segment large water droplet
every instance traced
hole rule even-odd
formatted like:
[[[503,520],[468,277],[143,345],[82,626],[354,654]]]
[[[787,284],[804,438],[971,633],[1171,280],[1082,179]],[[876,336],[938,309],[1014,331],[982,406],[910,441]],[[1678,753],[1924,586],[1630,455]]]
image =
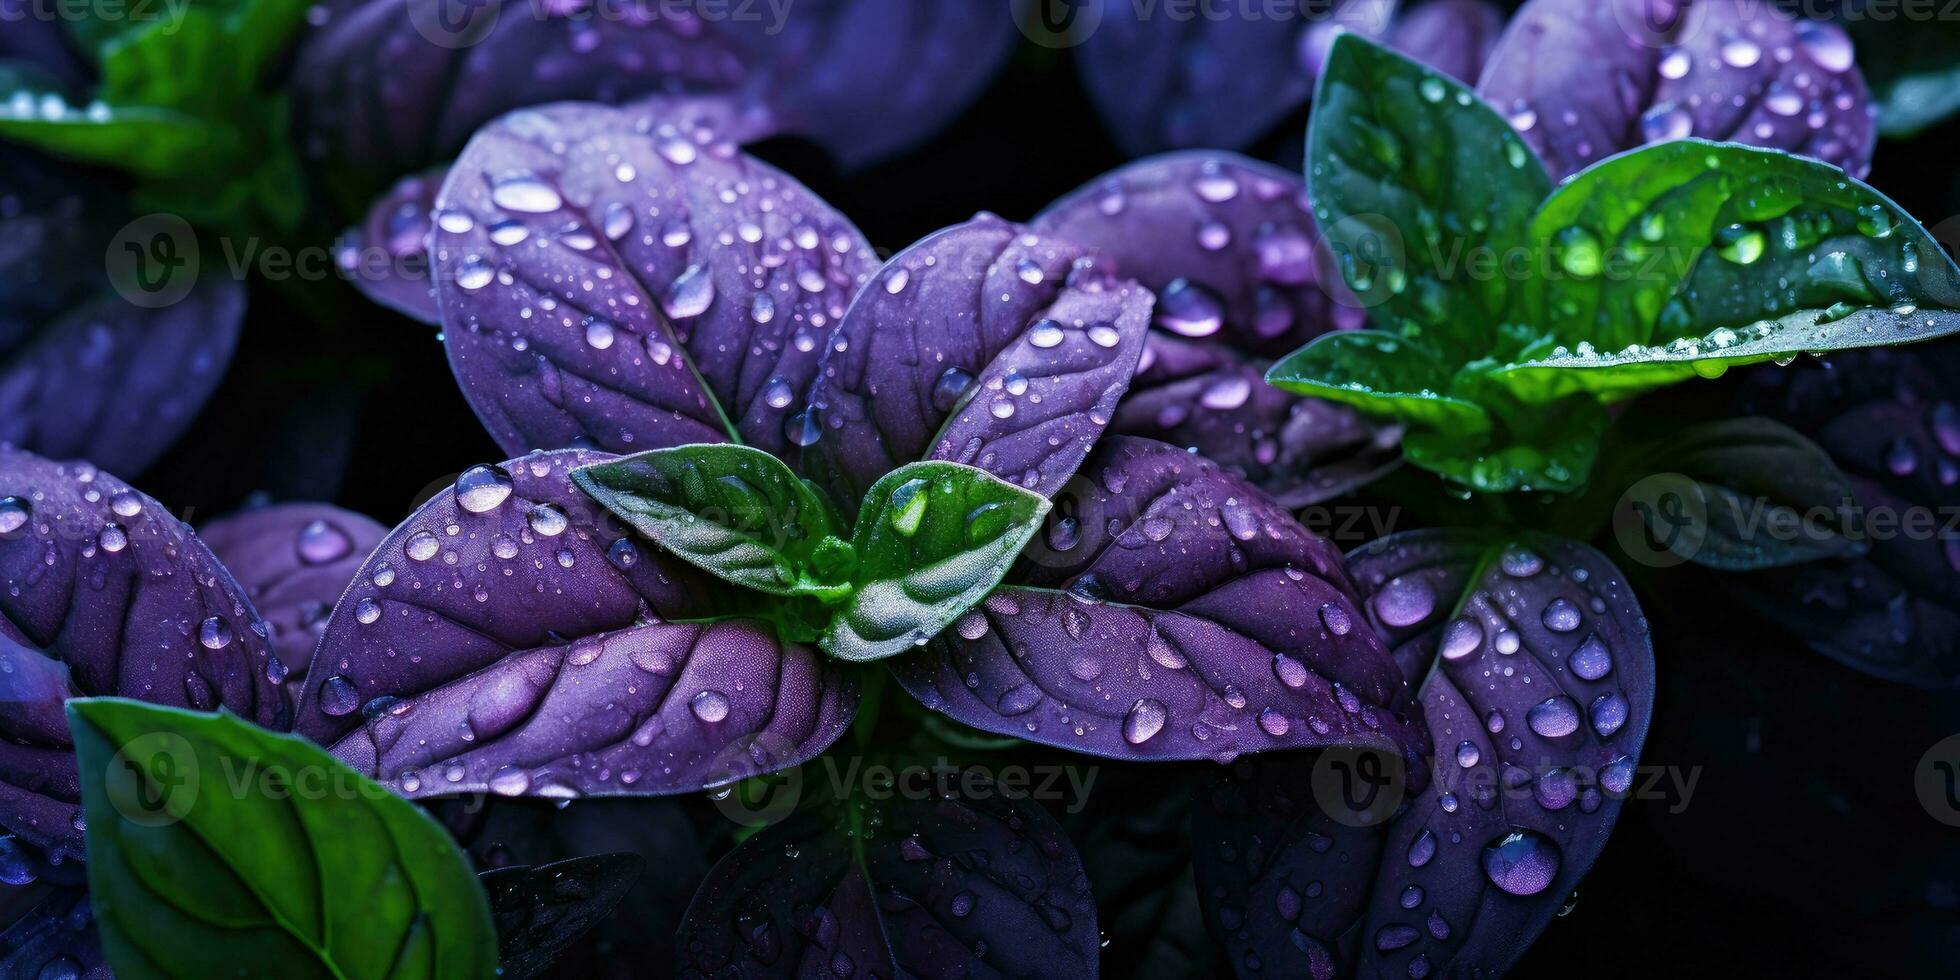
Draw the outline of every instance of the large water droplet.
[[[1579,709],[1571,699],[1562,695],[1548,698],[1527,710],[1527,723],[1531,730],[1544,737],[1555,738],[1569,735],[1578,729],[1580,721]]]
[[[1167,708],[1162,702],[1152,699],[1139,699],[1132,707],[1123,720],[1123,734],[1126,741],[1134,745],[1142,745],[1161,731],[1167,720]]]
[[[454,484],[454,496],[458,506],[469,513],[478,514],[486,513],[500,506],[512,494],[512,482],[510,476],[500,467],[485,465],[476,465],[463,472]]]
[[[1490,881],[1505,892],[1521,896],[1533,895],[1547,888],[1558,874],[1562,855],[1557,845],[1543,835],[1531,830],[1515,830],[1487,844],[1482,855],[1482,866]]]
[[[555,211],[563,206],[563,200],[557,190],[533,174],[524,174],[505,178],[496,182],[492,187],[491,196],[493,202],[505,210],[524,213],[547,213]]]
[[[336,674],[327,678],[320,689],[320,702],[321,710],[328,715],[337,717],[351,714],[359,707],[360,701],[358,691],[353,681],[344,676]]]

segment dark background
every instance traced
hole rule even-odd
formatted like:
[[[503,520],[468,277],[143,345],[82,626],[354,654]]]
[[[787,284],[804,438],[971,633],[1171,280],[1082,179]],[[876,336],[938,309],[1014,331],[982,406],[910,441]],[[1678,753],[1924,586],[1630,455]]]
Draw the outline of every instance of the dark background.
[[[1707,597],[1689,571],[1667,570],[1637,581],[1653,626],[1660,685],[1643,764],[1700,771],[1688,800],[1629,801],[1610,842],[1565,914],[1547,929],[1520,965],[1520,973],[1952,973],[1960,951],[1960,832],[1932,820],[1913,794],[1913,768],[1933,742],[1960,731],[1960,698],[1878,682],[1809,651],[1777,626]],[[429,491],[469,465],[501,457],[459,394],[435,331],[372,305],[336,281],[286,290],[255,280],[243,342],[226,381],[196,425],[141,482],[148,492],[197,523],[257,499],[330,500],[392,525]],[[755,148],[847,214],[884,253],[984,209],[1017,220],[1126,160],[1102,132],[1065,53],[1026,44],[986,97],[926,148],[867,172],[841,177],[812,146],[778,142]],[[1161,802],[1207,774],[1179,766],[1145,778],[1105,776],[1087,813],[1071,822],[1105,902],[1105,976],[1170,970],[1162,942],[1204,959],[1209,952],[1192,916],[1178,913],[1176,865],[1144,869],[1120,847],[1091,846],[1080,838],[1099,820],[1137,820],[1142,851],[1173,852],[1182,840]],[[1960,210],[1954,155],[1960,124],[1949,123],[1914,140],[1882,144],[1870,181],[1931,227]],[[1254,153],[1270,159],[1297,158],[1304,112]],[[667,884],[658,868],[642,887]],[[1642,407],[1666,416],[1666,401]]]

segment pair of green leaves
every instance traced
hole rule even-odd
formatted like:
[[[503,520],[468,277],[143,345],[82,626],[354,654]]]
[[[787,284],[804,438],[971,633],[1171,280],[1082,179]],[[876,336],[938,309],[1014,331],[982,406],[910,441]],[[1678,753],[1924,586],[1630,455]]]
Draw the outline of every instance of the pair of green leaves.
[[[1731,366],[1850,348],[1920,341],[1960,330],[1960,270],[1926,230],[1880,193],[1826,164],[1772,150],[1694,140],[1655,144],[1599,162],[1553,190],[1542,166],[1503,118],[1457,83],[1355,35],[1339,38],[1327,63],[1308,137],[1309,187],[1327,246],[1356,299],[1370,310],[1372,330],[1330,333],[1276,363],[1267,379],[1286,390],[1347,403],[1409,424],[1404,453],[1413,462],[1480,491],[1575,490],[1585,485],[1611,404],[1690,377],[1719,375]]]
[[[913,462],[882,477],[868,491],[854,524],[848,526],[819,489],[764,450],[733,444],[702,444],[656,450],[580,468],[571,475],[580,488],[642,535],[680,558],[764,597],[754,614],[773,621],[788,642],[817,642],[831,655],[850,661],[880,660],[920,646],[981,600],[1002,579],[1049,509],[1048,500],[968,465],[938,461]]]
[[[498,975],[498,940],[485,894],[468,862],[443,830],[417,809],[300,738],[265,731],[228,714],[201,714],[123,699],[101,698],[67,702],[86,816],[90,896],[106,956],[120,978],[259,975],[332,978],[485,978]]]
[[[303,177],[289,140],[288,101],[264,81],[269,69],[304,24],[310,0],[181,0],[129,5],[128,16],[93,15],[68,23],[69,35],[100,70],[100,86],[85,101],[30,73],[0,73],[12,90],[0,94],[0,136],[65,158],[124,170],[137,178],[138,207],[177,213],[198,224],[231,228],[263,221],[286,231],[298,226],[303,208]]]

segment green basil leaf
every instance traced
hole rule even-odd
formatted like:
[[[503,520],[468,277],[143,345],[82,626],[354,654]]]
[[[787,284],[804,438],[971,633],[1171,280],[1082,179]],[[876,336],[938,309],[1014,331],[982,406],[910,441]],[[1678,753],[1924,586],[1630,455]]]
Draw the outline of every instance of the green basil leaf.
[[[1040,525],[1050,506],[1048,499],[964,464],[931,461],[908,464],[879,479],[866,494],[853,536],[858,556],[856,592],[835,614],[821,642],[826,651],[842,659],[862,661],[892,656],[920,646],[983,598],[1002,579],[1021,550]]]
[[[1363,410],[1461,437],[1480,437],[1491,430],[1491,421],[1481,406],[1449,395],[1454,369],[1417,343],[1380,331],[1341,331],[1325,334],[1276,363],[1266,374],[1269,384],[1303,395],[1349,404]]]
[[[143,178],[176,178],[192,172],[200,159],[207,160],[214,151],[222,155],[233,142],[230,135],[191,115],[167,108],[97,104],[86,107],[72,105],[49,93],[39,98],[0,101],[0,137],[78,162],[114,166]]]
[[[1611,518],[1622,548],[1638,562],[1669,565],[1687,561],[1724,571],[1750,571],[1828,559],[1857,558],[1869,550],[1853,484],[1826,451],[1790,427],[1766,418],[1746,417],[1693,424],[1644,439],[1627,448],[1606,468],[1605,489],[1618,496]]]
[[[118,978],[238,975],[243,964],[292,976],[347,978],[491,978],[497,972],[497,941],[486,899],[466,859],[443,830],[420,811],[301,738],[264,731],[229,714],[203,714],[122,699],[96,698],[67,701],[86,815],[90,895],[106,955]]]
[[[1610,420],[1606,407],[1588,397],[1571,397],[1547,404],[1526,404],[1479,373],[1464,370],[1453,382],[1452,396],[1480,407],[1491,418],[1492,430],[1481,440],[1435,429],[1414,429],[1403,436],[1404,455],[1410,462],[1476,490],[1487,492],[1536,491],[1570,492],[1585,486]]]
[[[1308,133],[1307,162],[1313,207],[1327,245],[1360,303],[1370,308],[1374,327],[1420,338],[1443,355],[1465,361],[1483,355],[1514,305],[1506,275],[1471,275],[1479,261],[1499,260],[1521,251],[1530,212],[1552,189],[1544,167],[1503,118],[1454,80],[1351,33],[1336,39],[1323,72]]]
[[[773,455],[752,447],[733,444],[701,444],[654,450],[575,469],[571,476],[584,492],[647,538],[679,557],[727,581],[777,596],[806,596],[836,603],[850,595],[854,548],[841,537],[842,523],[820,492]]]
[[[1593,165],[1559,188],[1537,213],[1531,231],[1546,274],[1528,281],[1525,306],[1543,337],[1506,359],[1495,378],[1528,402],[1584,392],[1610,402],[1697,375],[1716,376],[1731,366],[1816,352],[1921,341],[1960,330],[1960,270],[1925,229],[1881,193],[1826,164],[1774,150],[1694,140],[1650,145]]]

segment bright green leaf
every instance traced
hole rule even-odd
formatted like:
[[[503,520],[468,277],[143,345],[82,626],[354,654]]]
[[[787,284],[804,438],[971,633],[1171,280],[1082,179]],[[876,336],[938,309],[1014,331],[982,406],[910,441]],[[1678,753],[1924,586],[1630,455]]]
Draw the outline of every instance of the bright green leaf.
[[[1370,311],[1373,327],[1419,338],[1441,354],[1471,357],[1486,351],[1514,305],[1501,262],[1521,252],[1530,212],[1551,190],[1544,168],[1503,118],[1454,80],[1351,33],[1336,39],[1323,72],[1308,135],[1308,184],[1322,235],[1349,287]]]
[[[1372,413],[1459,436],[1481,437],[1491,429],[1490,419],[1478,404],[1449,396],[1454,368],[1416,343],[1379,331],[1340,331],[1326,334],[1277,362],[1267,373],[1269,383],[1302,395],[1346,403]]]
[[[677,556],[725,580],[758,591],[781,596],[808,596],[835,603],[851,595],[850,574],[854,563],[853,546],[843,540],[844,528],[820,492],[768,452],[735,444],[702,444],[655,450],[579,468],[571,476],[585,492],[641,534]]]
[[[858,557],[855,594],[839,608],[821,642],[832,656],[861,662],[891,656],[920,646],[979,601],[1002,579],[1049,509],[1048,500],[968,465],[930,461],[909,464],[882,477],[866,494],[853,535]]]
[[[120,978],[231,976],[272,969],[282,976],[366,980],[370,978],[491,978],[497,972],[497,940],[485,898],[468,863],[446,832],[416,808],[302,739],[257,728],[229,714],[203,714],[122,699],[94,698],[67,702],[87,823],[89,890],[105,953]]]

